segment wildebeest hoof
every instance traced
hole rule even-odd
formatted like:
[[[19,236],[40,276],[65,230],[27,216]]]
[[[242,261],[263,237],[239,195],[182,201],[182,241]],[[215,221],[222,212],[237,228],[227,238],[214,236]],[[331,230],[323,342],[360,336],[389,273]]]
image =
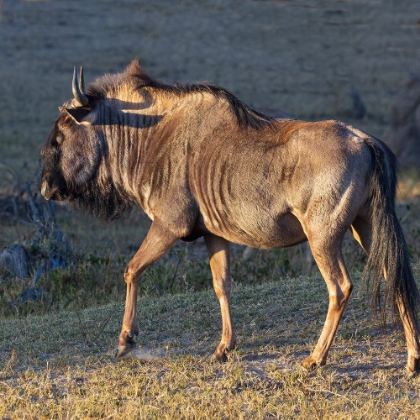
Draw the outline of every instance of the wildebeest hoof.
[[[318,361],[311,355],[310,355],[301,363],[303,364],[301,364],[304,369],[308,371],[315,369],[316,367],[325,365],[326,362],[324,361]]]
[[[409,361],[412,363],[408,363],[406,367],[407,374],[406,375],[408,379],[410,379],[414,378],[419,375],[420,375],[420,358],[412,358],[414,359]]]
[[[118,346],[115,354],[115,358],[122,358],[133,351],[136,347],[136,343],[132,342],[127,344],[123,346]]]
[[[406,374],[406,378],[408,379],[412,379],[418,376],[419,374],[419,372],[417,371],[411,371],[407,369]]]
[[[216,351],[215,350],[214,356],[218,361],[223,362],[227,362],[229,358],[229,354],[237,347],[223,344],[220,344]]]

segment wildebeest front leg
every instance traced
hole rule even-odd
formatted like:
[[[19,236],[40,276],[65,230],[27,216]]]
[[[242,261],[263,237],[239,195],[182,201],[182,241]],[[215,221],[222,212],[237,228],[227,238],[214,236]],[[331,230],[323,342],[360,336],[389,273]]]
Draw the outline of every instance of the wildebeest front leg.
[[[222,339],[214,354],[217,359],[221,361],[226,361],[228,352],[234,349],[236,345],[236,337],[233,330],[231,317],[230,306],[231,279],[230,270],[230,249],[229,242],[223,238],[212,235],[207,235],[204,237],[207,248],[213,279],[213,286],[220,303],[222,319]]]
[[[163,256],[172,246],[178,238],[172,233],[163,227],[157,222],[154,221],[145,239],[137,252],[126,268],[124,276],[127,287],[125,310],[123,321],[122,330],[119,338],[119,342],[116,356],[119,357],[129,353],[135,346],[134,335],[138,335],[139,332],[136,320],[136,313],[138,286],[139,279],[141,274],[145,269]]]

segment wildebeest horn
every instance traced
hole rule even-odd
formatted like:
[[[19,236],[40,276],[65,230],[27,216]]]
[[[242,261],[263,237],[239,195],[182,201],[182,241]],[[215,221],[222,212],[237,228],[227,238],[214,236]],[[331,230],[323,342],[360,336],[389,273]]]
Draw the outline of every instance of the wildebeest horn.
[[[84,94],[84,79],[83,72],[83,68],[81,65],[80,69],[79,78],[79,88],[82,94]]]
[[[83,86],[84,82],[83,75],[83,71],[81,67],[80,72],[80,83],[78,83],[76,67],[74,67],[74,71],[72,85],[72,93],[73,91],[74,98],[80,106],[84,106],[88,105],[89,101],[87,97],[83,92],[84,88]]]

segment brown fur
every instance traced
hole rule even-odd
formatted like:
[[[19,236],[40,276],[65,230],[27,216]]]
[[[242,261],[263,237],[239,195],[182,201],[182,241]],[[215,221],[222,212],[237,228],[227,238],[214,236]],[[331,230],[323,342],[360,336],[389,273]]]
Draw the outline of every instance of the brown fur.
[[[87,92],[88,106],[81,107],[72,100],[64,105],[51,135],[43,149],[42,193],[47,199],[67,199],[89,212],[107,218],[118,217],[134,203],[139,203],[153,221],[146,239],[126,269],[127,297],[118,354],[123,355],[132,349],[138,329],[135,316],[138,281],[143,270],[166,253],[177,239],[191,240],[204,235],[209,255],[215,291],[220,301],[223,323],[222,340],[215,354],[221,361],[236,344],[230,313],[229,241],[261,248],[273,248],[291,246],[308,240],[315,259],[326,282],[330,299],[326,321],[315,350],[302,364],[307,368],[325,362],[340,319],[353,288],[340,251],[345,232],[350,228],[366,251],[376,250],[370,257],[368,270],[377,296],[382,273],[387,273],[386,304],[394,304],[399,310],[407,338],[409,371],[413,373],[420,369],[420,351],[416,313],[419,295],[411,273],[405,242],[394,211],[395,178],[395,159],[383,143],[358,130],[335,121],[313,123],[283,119],[274,120],[248,107],[223,88],[209,85],[171,86],[156,82],[134,62],[125,73],[105,77],[90,85]]]

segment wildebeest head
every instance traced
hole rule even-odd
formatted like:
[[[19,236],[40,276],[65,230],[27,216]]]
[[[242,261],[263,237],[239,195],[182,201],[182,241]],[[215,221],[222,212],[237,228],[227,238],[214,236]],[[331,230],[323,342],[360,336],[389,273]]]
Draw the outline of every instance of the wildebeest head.
[[[59,107],[60,114],[48,139],[41,151],[42,162],[41,193],[45,199],[60,201],[67,200],[73,205],[89,214],[106,219],[113,219],[119,217],[131,207],[129,200],[120,194],[112,181],[112,177],[107,164],[107,145],[100,125],[95,122],[97,104],[95,98],[84,93],[83,70],[80,71],[80,81],[77,80],[76,68],[73,77],[72,89],[74,97]]]

